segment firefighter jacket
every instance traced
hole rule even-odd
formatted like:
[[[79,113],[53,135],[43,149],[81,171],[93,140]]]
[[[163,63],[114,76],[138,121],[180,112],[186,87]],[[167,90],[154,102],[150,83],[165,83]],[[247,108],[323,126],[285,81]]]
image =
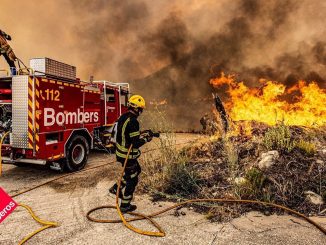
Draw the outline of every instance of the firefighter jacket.
[[[128,159],[136,159],[140,156],[141,152],[140,152],[139,148],[147,142],[146,139],[140,138],[140,134],[139,123],[136,116],[132,112],[127,112],[120,116],[117,122],[116,148],[116,156],[118,161],[122,161],[127,158],[128,149],[132,143],[133,147],[130,152]]]
[[[6,39],[5,36],[4,36],[2,31],[0,31],[0,55],[3,54],[7,54],[7,56],[11,59],[9,60],[15,61],[16,59],[16,57],[12,49],[9,44],[8,44]]]

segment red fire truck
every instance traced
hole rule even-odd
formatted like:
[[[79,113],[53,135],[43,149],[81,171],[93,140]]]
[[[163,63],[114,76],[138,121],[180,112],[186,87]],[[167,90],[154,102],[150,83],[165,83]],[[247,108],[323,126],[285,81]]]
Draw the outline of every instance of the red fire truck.
[[[76,78],[76,68],[72,66],[47,58],[37,58],[30,61],[30,68],[23,71],[18,71],[18,75],[5,75],[0,78],[0,131],[2,136],[9,131],[8,137],[4,138],[4,142],[1,149],[3,163],[21,165],[26,163],[43,164],[49,164],[51,168],[58,169],[65,168],[69,171],[77,171],[83,168],[86,164],[90,149],[107,147],[109,138],[108,133],[116,119],[127,110],[127,104],[129,92],[129,83],[115,83],[107,81],[99,81],[83,82]]]

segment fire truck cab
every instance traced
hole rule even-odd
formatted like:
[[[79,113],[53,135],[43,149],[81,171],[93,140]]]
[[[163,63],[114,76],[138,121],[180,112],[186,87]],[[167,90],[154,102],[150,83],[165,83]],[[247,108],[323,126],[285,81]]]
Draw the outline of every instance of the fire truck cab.
[[[18,71],[17,75],[4,74],[0,79],[0,135],[3,140],[1,148],[2,163],[21,165],[27,163],[47,165],[55,169],[66,169],[70,171],[77,171],[83,169],[87,162],[89,151],[93,149],[104,149],[111,146],[109,132],[117,118],[127,110],[127,104],[129,93],[129,83],[115,83],[107,81],[101,81],[83,82],[76,78],[76,68],[72,66],[47,58],[37,58],[30,61],[30,68]]]

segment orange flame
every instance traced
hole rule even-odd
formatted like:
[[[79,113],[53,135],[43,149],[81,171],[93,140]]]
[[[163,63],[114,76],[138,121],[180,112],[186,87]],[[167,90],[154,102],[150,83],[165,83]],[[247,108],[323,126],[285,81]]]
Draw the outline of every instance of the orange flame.
[[[210,84],[217,88],[227,84],[228,88],[227,93],[229,97],[225,104],[228,114],[233,121],[238,121],[242,120],[251,121],[253,120],[271,125],[276,125],[279,121],[287,125],[293,125],[315,127],[326,125],[326,90],[321,88],[314,82],[308,84],[304,81],[300,81],[292,87],[288,88],[284,85],[274,81],[269,81],[262,79],[259,81],[264,84],[262,88],[249,88],[242,82],[236,82],[234,74],[226,76],[223,72],[220,77],[210,80]],[[285,97],[295,98],[295,102],[289,102],[283,98]]]

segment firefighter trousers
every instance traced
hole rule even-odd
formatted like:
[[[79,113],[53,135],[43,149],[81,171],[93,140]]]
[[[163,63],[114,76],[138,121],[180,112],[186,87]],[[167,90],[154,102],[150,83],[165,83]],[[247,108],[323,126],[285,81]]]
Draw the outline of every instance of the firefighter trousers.
[[[124,207],[129,206],[132,200],[135,189],[138,183],[138,177],[141,172],[141,168],[137,160],[138,159],[132,159],[128,160],[127,164],[122,180],[121,185],[121,189],[125,188],[122,192],[121,207]],[[117,184],[114,184],[113,188],[117,190]],[[123,161],[119,161],[122,165],[123,165]]]

